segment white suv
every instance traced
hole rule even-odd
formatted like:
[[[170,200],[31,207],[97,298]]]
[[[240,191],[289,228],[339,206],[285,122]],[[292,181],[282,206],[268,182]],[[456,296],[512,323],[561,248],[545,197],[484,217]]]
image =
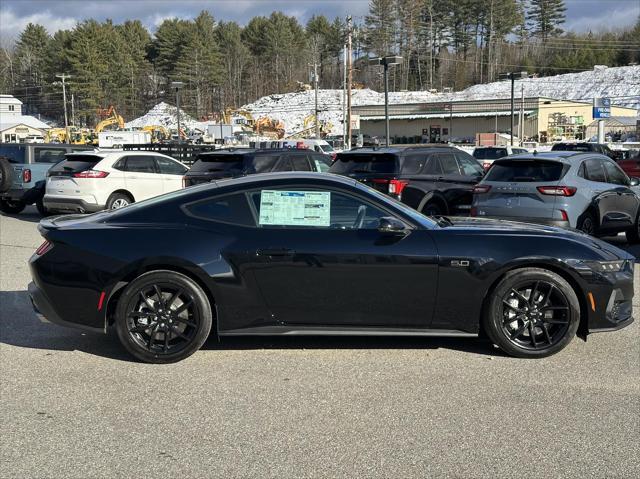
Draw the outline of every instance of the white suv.
[[[75,212],[93,212],[105,209],[116,209],[132,203],[182,188],[182,176],[189,170],[186,166],[171,157],[153,152],[86,152],[66,154],[65,159],[50,169],[47,174],[46,190],[43,202],[46,209],[50,211]]]
[[[479,147],[475,148],[472,155],[483,167],[487,171],[496,159],[518,154],[528,153],[528,149],[509,146],[487,146],[485,147]]]

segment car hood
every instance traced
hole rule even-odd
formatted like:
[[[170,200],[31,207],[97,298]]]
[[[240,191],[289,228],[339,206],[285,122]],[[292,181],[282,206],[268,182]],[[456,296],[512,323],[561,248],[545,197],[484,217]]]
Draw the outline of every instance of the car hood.
[[[451,225],[446,227],[447,229],[462,230],[487,234],[505,234],[516,235],[553,237],[562,238],[586,244],[611,256],[616,258],[633,260],[634,256],[621,249],[599,239],[595,238],[575,229],[567,229],[558,227],[505,220],[467,217],[447,217],[450,221]]]

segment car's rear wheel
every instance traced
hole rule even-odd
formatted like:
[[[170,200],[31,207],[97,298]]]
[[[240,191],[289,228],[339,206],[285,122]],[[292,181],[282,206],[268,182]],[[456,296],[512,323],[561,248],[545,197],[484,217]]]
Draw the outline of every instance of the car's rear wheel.
[[[4,157],[0,157],[0,193],[8,191],[11,187],[13,180],[13,169],[11,164],[8,158]]]
[[[17,214],[21,212],[25,209],[26,205],[24,202],[16,200],[0,199],[0,211],[10,214]]]
[[[437,216],[445,214],[442,208],[438,202],[434,201],[428,201],[422,209],[422,213],[427,216]]]
[[[114,209],[118,209],[126,206],[133,203],[133,199],[128,195],[124,193],[114,193],[109,196],[107,203],[107,209],[111,210]]]
[[[143,274],[129,284],[118,301],[115,321],[118,337],[126,349],[139,360],[151,363],[169,363],[179,361],[191,355],[203,345],[209,335],[213,321],[211,305],[206,295],[200,286],[190,278],[177,272],[163,270]]]
[[[576,228],[589,235],[594,236],[596,232],[596,225],[595,220],[592,214],[587,212],[582,216]]]
[[[52,213],[44,206],[42,197],[36,201],[36,207],[41,216],[45,217],[50,215]]]
[[[558,352],[568,345],[575,335],[579,325],[580,309],[578,299],[573,289],[564,278],[553,272],[537,268],[524,268],[508,272],[495,288],[484,316],[484,325],[488,336],[493,342],[509,355],[525,358],[536,358],[549,356]]]

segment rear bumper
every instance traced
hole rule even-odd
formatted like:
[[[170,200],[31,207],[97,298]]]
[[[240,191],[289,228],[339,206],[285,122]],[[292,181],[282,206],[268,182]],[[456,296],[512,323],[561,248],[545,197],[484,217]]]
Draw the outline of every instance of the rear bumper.
[[[504,220],[516,222],[526,223],[537,224],[548,226],[554,226],[564,228],[571,228],[570,222],[567,220],[560,220],[544,218],[528,217],[497,216],[476,216],[479,218],[483,218],[500,220]]]
[[[73,323],[63,320],[58,314],[52,306],[46,295],[34,282],[30,282],[28,286],[28,291],[33,308],[35,313],[42,322],[49,322],[57,325],[101,333],[105,333],[104,329],[91,327],[76,323]]]
[[[0,198],[9,200],[14,201],[23,201],[23,199],[25,195],[28,190],[24,189],[14,189],[16,188],[0,193]]]
[[[51,195],[45,195],[43,201],[45,207],[50,210],[57,211],[64,211],[86,213],[92,213],[106,209],[106,205],[103,205],[88,201],[84,198],[66,197],[62,197]]]

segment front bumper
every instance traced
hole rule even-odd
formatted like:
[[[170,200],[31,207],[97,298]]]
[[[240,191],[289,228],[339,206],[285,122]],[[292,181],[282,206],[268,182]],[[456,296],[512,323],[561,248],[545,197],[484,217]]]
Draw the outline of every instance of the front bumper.
[[[43,201],[44,206],[49,210],[56,211],[64,211],[84,213],[92,213],[106,209],[106,205],[97,204],[86,200],[82,198],[68,197],[63,197],[51,195],[45,195]]]
[[[61,318],[52,306],[46,295],[34,282],[30,282],[28,286],[28,291],[33,308],[35,313],[42,322],[49,322],[58,325],[78,329],[94,332],[103,333],[106,331],[100,328],[96,328],[66,321]]]

